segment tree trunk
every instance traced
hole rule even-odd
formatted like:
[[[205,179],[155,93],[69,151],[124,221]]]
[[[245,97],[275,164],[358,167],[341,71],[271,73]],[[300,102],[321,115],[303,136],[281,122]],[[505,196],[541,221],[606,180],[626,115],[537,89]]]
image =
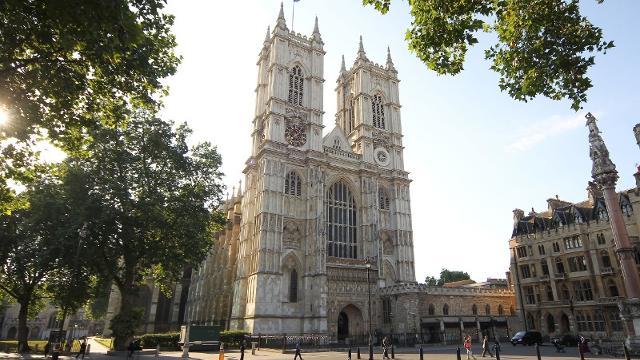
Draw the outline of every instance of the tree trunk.
[[[24,300],[19,301],[20,308],[18,318],[18,351],[22,353],[23,352],[27,352],[30,350],[28,346],[28,331],[27,324],[28,312],[30,300],[26,300],[22,299]]]
[[[126,349],[129,343],[133,340],[133,336],[137,327],[139,326],[142,314],[138,311],[139,309],[134,308],[136,301],[137,294],[135,285],[131,284],[119,287],[121,299],[120,308],[118,314],[113,319],[111,323],[111,327],[114,337],[114,348],[121,351]]]

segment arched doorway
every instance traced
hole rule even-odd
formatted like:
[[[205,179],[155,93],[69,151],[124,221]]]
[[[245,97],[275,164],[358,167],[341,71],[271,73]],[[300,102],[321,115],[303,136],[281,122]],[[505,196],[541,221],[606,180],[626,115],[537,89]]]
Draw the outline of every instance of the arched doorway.
[[[343,341],[345,339],[349,336],[349,321],[348,317],[344,311],[341,311],[338,318],[338,339],[339,341]]]
[[[554,333],[555,331],[555,320],[553,316],[554,315],[548,314],[547,317],[547,333],[550,334]]]
[[[339,341],[344,341],[345,339],[360,336],[364,334],[364,322],[362,313],[359,308],[352,304],[349,304],[340,311],[337,321],[337,337]]]
[[[570,325],[568,316],[567,315],[563,313],[560,320],[560,332],[563,334],[569,333],[570,329]]]

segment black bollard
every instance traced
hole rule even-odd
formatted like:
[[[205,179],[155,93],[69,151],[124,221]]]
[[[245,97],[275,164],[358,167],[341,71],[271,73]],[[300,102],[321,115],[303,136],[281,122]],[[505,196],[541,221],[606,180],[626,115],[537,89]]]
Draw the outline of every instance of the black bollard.
[[[540,345],[536,343],[535,346],[537,358],[539,360],[541,360],[541,356],[539,346]]]
[[[461,354],[460,349],[461,348],[457,347],[457,353],[456,351],[457,360],[461,360]]]
[[[394,359],[395,359],[394,345],[392,342],[391,347],[391,358]]]
[[[495,352],[496,360],[500,360],[500,348],[499,346],[495,346]]]
[[[419,350],[420,360],[424,360],[423,357],[423,348],[421,344]]]
[[[631,358],[628,350],[625,343],[623,343],[623,347],[624,355],[626,360],[630,360]]]
[[[351,348],[349,348],[348,353],[348,360],[351,360],[352,354]]]
[[[359,345],[357,348],[357,359],[359,360],[361,359],[361,355]]]

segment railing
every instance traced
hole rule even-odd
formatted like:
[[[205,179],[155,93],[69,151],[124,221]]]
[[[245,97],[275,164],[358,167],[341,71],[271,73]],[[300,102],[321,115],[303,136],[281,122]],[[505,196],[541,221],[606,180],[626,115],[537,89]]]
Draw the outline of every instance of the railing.
[[[598,299],[598,303],[603,304],[615,304],[622,298],[620,297],[602,297]]]
[[[602,268],[601,273],[603,275],[607,275],[614,274],[614,271],[612,267],[604,267],[606,268]]]
[[[363,155],[351,152],[350,152],[335,148],[332,147],[324,146],[324,152],[330,154],[348,158],[351,159],[357,160],[361,160]]]

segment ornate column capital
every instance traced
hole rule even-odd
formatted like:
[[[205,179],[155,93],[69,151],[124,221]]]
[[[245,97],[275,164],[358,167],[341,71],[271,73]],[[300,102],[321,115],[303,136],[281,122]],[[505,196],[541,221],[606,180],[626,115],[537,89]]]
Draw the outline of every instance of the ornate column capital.
[[[587,120],[586,125],[589,130],[589,141],[590,157],[592,161],[592,177],[595,181],[598,184],[604,188],[609,187],[615,187],[616,184],[619,177],[615,165],[610,159],[608,150],[601,136],[596,123],[596,119],[591,113],[587,113],[585,116]]]

